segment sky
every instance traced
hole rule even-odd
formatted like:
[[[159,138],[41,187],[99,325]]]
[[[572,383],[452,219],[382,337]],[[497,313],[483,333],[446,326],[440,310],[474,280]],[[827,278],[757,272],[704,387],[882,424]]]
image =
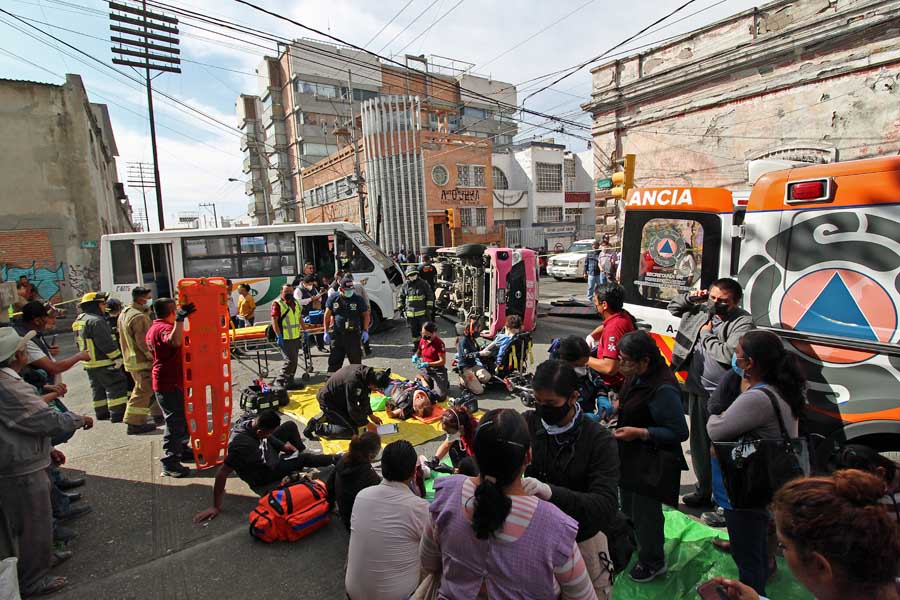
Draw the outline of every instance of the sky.
[[[638,0],[627,2],[604,0],[331,0],[251,0],[254,4],[383,55],[432,54],[476,64],[472,71],[502,81],[519,84],[519,103],[532,91],[529,79],[578,65],[603,54],[682,5],[689,0]],[[274,43],[182,18],[181,24],[182,74],[162,74],[153,81],[154,89],[174,97],[222,123],[205,122],[199,115],[157,94],[154,98],[162,187],[167,225],[179,211],[205,211],[198,204],[216,203],[218,216],[240,217],[246,214],[249,201],[242,182],[228,182],[229,178],[244,180],[238,130],[235,103],[239,93],[256,93],[255,70],[265,54],[276,55]],[[67,72],[81,75],[91,101],[108,104],[119,153],[118,166],[121,180],[125,180],[127,162],[152,162],[145,87],[123,75],[144,80],[128,67],[112,67],[106,2],[99,0],[2,0],[2,8],[104,62],[104,67],[6,14],[0,12],[0,78],[62,83]],[[749,0],[693,0],[683,9],[595,64],[644,50],[656,43],[762,4]],[[168,0],[182,8],[290,38],[322,39],[316,34],[231,0]],[[585,67],[555,86],[526,100],[527,108],[589,124],[591,118],[578,108],[590,95],[590,67]],[[587,149],[587,142],[568,135],[563,138],[575,152]],[[143,208],[140,189],[127,189],[133,208]],[[157,228],[154,194],[149,189],[150,225]],[[521,116],[532,123],[549,124],[535,116]],[[588,131],[569,128],[570,133],[589,138]],[[219,33],[240,37],[247,42],[224,38]],[[539,137],[563,137],[549,131]]]

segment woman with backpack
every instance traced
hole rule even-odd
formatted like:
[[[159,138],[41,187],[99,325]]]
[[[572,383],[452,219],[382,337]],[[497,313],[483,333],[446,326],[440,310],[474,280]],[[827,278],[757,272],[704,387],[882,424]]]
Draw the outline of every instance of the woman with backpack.
[[[578,523],[551,503],[529,495],[524,491],[522,475],[531,458],[530,432],[523,417],[512,409],[497,409],[484,415],[474,435],[474,454],[481,475],[473,477],[461,475],[439,478],[435,484],[435,498],[430,507],[430,521],[426,526],[420,549],[422,568],[425,573],[440,578],[438,598],[517,597],[580,599],[597,598],[576,541]]]
[[[805,379],[794,356],[787,352],[778,336],[768,331],[754,330],[742,335],[732,358],[732,368],[741,378],[742,393],[721,414],[711,414],[707,426],[711,442],[736,442],[743,439],[777,440],[782,438],[782,426],[790,438],[797,438],[800,412],[805,402]],[[727,496],[721,489],[714,492],[716,503],[724,509],[733,558],[738,567],[741,581],[763,596],[770,566],[767,538],[770,516],[764,505],[754,509],[733,509]],[[719,469],[718,462],[714,462],[714,471]]]
[[[356,497],[361,490],[380,483],[382,478],[376,473],[371,464],[378,454],[381,448],[381,438],[377,432],[366,431],[360,435],[354,435],[349,444],[349,450],[339,460],[329,476],[327,483],[329,505],[333,506],[336,502],[339,513],[346,529],[350,531],[351,516],[353,507]]]

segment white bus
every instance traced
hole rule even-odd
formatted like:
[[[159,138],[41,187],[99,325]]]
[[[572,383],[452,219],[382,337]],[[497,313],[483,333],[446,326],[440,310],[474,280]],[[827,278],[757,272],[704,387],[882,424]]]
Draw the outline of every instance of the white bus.
[[[333,275],[338,267],[353,273],[356,280],[363,283],[370,300],[374,328],[381,320],[394,318],[403,277],[399,267],[356,225],[343,222],[310,224],[291,224],[206,230],[172,230],[103,235],[101,242],[101,288],[128,304],[131,300],[130,291],[139,285],[151,288],[154,298],[177,296],[177,282],[184,277],[223,277],[231,279],[235,287],[242,283],[249,284],[256,301],[258,321],[267,321],[270,303],[279,297],[282,285],[294,282],[306,262],[312,262],[320,275]]]

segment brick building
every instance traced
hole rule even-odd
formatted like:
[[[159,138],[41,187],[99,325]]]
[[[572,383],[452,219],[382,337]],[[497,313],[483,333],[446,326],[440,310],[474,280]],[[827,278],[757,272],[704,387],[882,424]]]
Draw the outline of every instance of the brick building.
[[[0,162],[0,223],[0,280],[14,281],[24,274],[36,285],[42,297],[55,300],[68,299],[99,287],[99,241],[102,234],[133,231],[131,208],[118,177],[115,160],[118,153],[106,105],[89,102],[80,76],[69,74],[62,86],[26,81],[0,80],[0,153],[8,159]]]
[[[767,167],[849,160],[898,153],[900,142],[900,0],[777,0],[696,30],[654,48],[594,68],[591,100],[582,107],[593,115],[593,137],[599,178],[615,171],[611,162],[629,152],[636,155],[636,186],[717,186],[746,191],[755,181],[754,161],[764,161]],[[614,230],[619,215],[614,206],[598,208],[598,231]]]

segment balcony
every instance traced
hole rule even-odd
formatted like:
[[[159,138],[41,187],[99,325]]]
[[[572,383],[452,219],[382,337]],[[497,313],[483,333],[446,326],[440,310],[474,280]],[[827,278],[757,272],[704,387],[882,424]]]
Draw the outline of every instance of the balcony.
[[[249,196],[262,191],[263,189],[263,184],[262,180],[256,177],[253,177],[245,182],[245,194]]]
[[[258,154],[253,153],[246,157],[243,162],[243,173],[248,174],[254,169],[259,169],[261,166],[261,160]]]

